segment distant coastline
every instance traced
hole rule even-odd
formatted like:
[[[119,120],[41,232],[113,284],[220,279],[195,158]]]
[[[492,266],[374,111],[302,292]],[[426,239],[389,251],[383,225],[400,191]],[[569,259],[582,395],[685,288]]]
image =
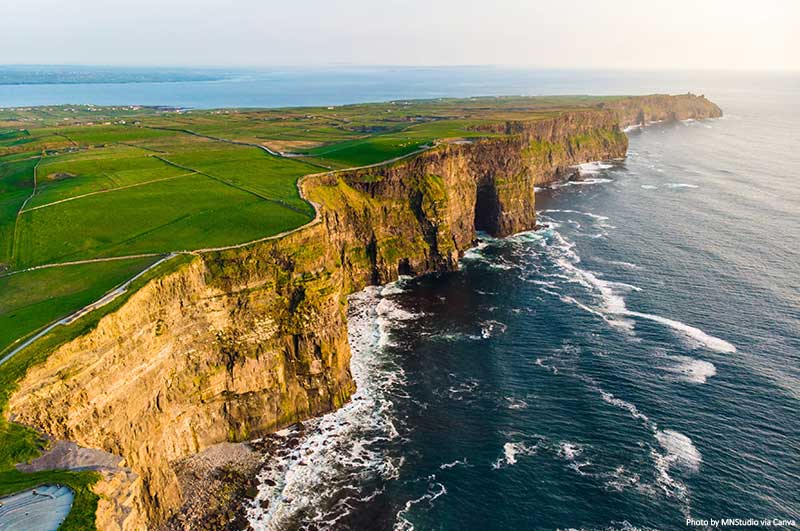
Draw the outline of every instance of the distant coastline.
[[[354,66],[299,68],[295,67],[267,67],[258,69],[172,68],[127,68],[97,67],[97,71],[104,75],[93,80],[81,75],[67,76],[65,80],[43,77],[46,82],[31,83],[30,72],[54,67],[0,65],[0,108],[70,104],[92,104],[100,106],[134,105],[202,109],[227,108],[275,108],[319,105],[323,106],[410,99],[456,98],[476,95],[526,95],[530,96],[587,94],[602,95],[640,95],[658,93],[683,93],[690,90],[717,98],[728,94],[728,87],[754,82],[745,74],[665,71],[575,70],[542,70],[494,67],[408,67]],[[758,86],[789,87],[795,82],[792,78],[759,73]],[[84,72],[91,67],[58,67],[64,71]],[[22,79],[26,84],[15,84]]]
[[[230,78],[232,74],[208,69],[166,68],[137,68],[34,65],[0,65],[0,86],[73,85],[163,83],[218,81]]]

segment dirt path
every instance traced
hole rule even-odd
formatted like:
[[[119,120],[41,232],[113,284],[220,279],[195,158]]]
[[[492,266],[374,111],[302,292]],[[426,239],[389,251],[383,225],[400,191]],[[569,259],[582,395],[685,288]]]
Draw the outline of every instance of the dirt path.
[[[20,211],[20,214],[48,207],[83,198],[106,193],[128,189],[154,183],[166,181],[195,174],[198,172],[193,171],[184,174],[147,181],[99,191],[87,193],[67,198],[49,203],[28,208]]]
[[[58,326],[63,325],[67,325],[82,317],[92,311],[108,304],[127,291],[128,287],[136,280],[159,265],[172,258],[177,255],[174,253],[170,253],[155,262],[126,281],[111,290],[98,300],[48,325],[13,349],[7,354],[0,359],[0,366],[34,342],[50,332]],[[160,255],[139,255],[142,257]],[[133,257],[124,257],[119,259],[128,259]],[[82,263],[91,263],[91,261]]]
[[[234,140],[203,134],[189,129],[179,128],[160,127],[150,126],[141,126],[150,129],[161,130],[175,132],[180,132],[201,138],[219,142],[242,146],[258,148],[264,151],[270,155],[279,158],[298,159],[307,164],[324,169],[330,170],[331,168],[322,164],[306,160],[302,155],[296,154],[291,154],[275,151],[265,145]]]
[[[37,187],[37,178],[38,168],[43,158],[41,154],[33,170],[33,189],[30,195],[25,200],[18,211],[15,220],[13,235],[11,257],[12,264],[16,261],[16,249],[18,238],[18,226],[20,217],[29,201],[36,195]]]

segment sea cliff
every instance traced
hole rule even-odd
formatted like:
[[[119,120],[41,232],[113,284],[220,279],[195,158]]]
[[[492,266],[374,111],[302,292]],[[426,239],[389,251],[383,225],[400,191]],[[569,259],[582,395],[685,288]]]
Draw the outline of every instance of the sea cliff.
[[[200,253],[175,271],[147,283],[118,310],[102,318],[93,330],[57,348],[44,363],[30,369],[9,402],[9,418],[54,437],[121,456],[136,478],[124,489],[104,479],[95,490],[105,493],[97,510],[100,529],[151,529],[167,521],[183,506],[185,496],[174,466],[183,459],[220,442],[246,441],[340,406],[353,394],[346,317],[348,295],[366,286],[394,281],[398,276],[455,270],[463,253],[475,243],[477,229],[499,237],[536,227],[534,186],[569,177],[577,163],[625,156],[628,141],[620,127],[649,120],[715,117],[720,109],[703,98],[655,96],[620,101],[534,120],[502,122],[487,128],[495,137],[466,142],[443,143],[417,155],[387,165],[313,175],[302,180],[303,195],[319,210],[315,222],[287,236],[230,250]]]

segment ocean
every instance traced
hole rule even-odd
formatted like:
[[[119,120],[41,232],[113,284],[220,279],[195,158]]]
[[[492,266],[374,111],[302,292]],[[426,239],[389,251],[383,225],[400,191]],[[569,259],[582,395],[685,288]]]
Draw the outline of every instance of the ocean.
[[[145,104],[203,108],[334,104],[402,98],[515,94],[631,94],[690,91],[706,95],[726,112],[719,120],[657,124],[631,131],[628,158],[583,165],[581,181],[553,185],[536,193],[541,230],[498,240],[484,235],[463,258],[461,271],[373,287],[352,296],[349,329],[358,392],[344,408],[281,433],[291,444],[261,472],[258,498],[247,508],[252,526],[259,530],[598,530],[742,528],[796,529],[800,516],[800,221],[800,80],[797,76],[663,72],[532,71],[482,68],[456,69],[375,68],[198,73],[169,80],[137,73],[136,82],[114,73],[109,84],[71,74],[68,83],[43,83],[53,77],[39,75],[35,84],[6,84],[0,68],[0,107],[58,103]],[[741,519],[716,527],[711,520]]]
[[[349,328],[358,393],[345,408],[282,434],[301,441],[261,473],[260,494],[248,512],[254,529],[461,530],[669,530],[713,528],[712,518],[728,529],[795,529],[800,519],[800,177],[798,92],[765,86],[755,89],[736,87],[708,95],[726,111],[723,119],[659,124],[631,131],[628,158],[583,165],[581,181],[555,185],[537,193],[537,209],[546,229],[496,240],[485,235],[463,258],[461,271],[373,287],[353,296]]]

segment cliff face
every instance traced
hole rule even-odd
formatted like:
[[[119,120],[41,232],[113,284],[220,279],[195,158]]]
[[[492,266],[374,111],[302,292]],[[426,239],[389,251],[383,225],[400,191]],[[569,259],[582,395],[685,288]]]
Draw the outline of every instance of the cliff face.
[[[702,95],[698,96],[690,93],[680,95],[654,95],[625,98],[603,106],[617,113],[621,128],[636,125],[645,125],[652,122],[693,119],[717,118],[722,116],[722,110],[715,104]]]
[[[387,166],[308,177],[303,184],[305,195],[319,207],[319,221],[286,237],[233,250],[202,254],[175,272],[150,282],[117,311],[103,318],[93,331],[58,348],[45,363],[31,369],[10,401],[10,417],[50,435],[121,455],[136,474],[135,495],[123,504],[101,499],[97,520],[107,529],[144,529],[165,520],[182,505],[182,493],[172,464],[219,441],[242,441],[339,407],[353,392],[346,324],[347,295],[369,284],[389,282],[403,275],[456,269],[460,255],[475,242],[476,228],[500,236],[535,227],[534,186],[567,175],[569,166],[591,160],[624,156],[627,145],[613,110],[585,110],[534,122],[511,122],[498,126],[507,136],[468,143],[442,145],[410,159]]]

